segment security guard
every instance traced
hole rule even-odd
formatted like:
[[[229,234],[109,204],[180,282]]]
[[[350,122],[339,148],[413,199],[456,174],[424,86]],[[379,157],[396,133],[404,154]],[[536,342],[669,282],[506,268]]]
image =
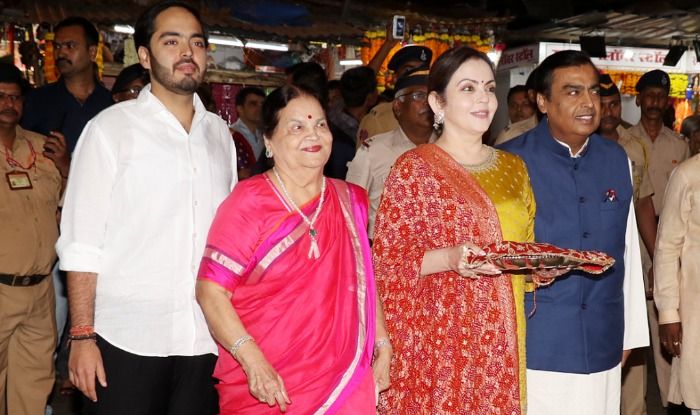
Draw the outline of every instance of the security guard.
[[[365,188],[368,192],[370,204],[369,219],[369,237],[373,236],[375,215],[378,208],[385,181],[393,164],[401,154],[414,148],[418,145],[434,141],[435,135],[433,128],[433,115],[427,102],[428,89],[427,85],[428,77],[428,70],[424,68],[416,68],[407,72],[397,80],[395,98],[391,104],[392,114],[398,121],[398,127],[391,131],[370,137],[358,150],[354,158],[349,164],[346,180]]]
[[[663,115],[668,105],[668,99],[670,88],[670,79],[667,73],[661,70],[653,70],[644,74],[636,84],[637,96],[636,103],[641,109],[641,118],[638,124],[628,129],[629,134],[642,142],[649,151],[649,173],[654,190],[653,202],[657,216],[661,213],[663,206],[663,197],[667,182],[673,169],[683,161],[689,157],[689,148],[687,143],[677,134],[663,124]]]
[[[368,114],[364,116],[359,125],[357,139],[358,147],[369,138],[379,134],[391,131],[399,126],[393,112],[393,106],[392,102],[383,102],[371,109]],[[394,72],[399,79],[409,70],[421,67],[428,69],[432,58],[432,51],[427,47],[416,45],[407,45],[397,51],[389,61],[388,68]],[[399,90],[395,86],[395,91]]]

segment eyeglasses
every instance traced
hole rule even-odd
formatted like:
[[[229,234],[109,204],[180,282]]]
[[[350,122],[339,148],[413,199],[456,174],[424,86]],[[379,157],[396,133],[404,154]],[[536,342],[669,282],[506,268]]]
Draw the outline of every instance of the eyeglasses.
[[[142,89],[141,87],[131,87],[133,88],[124,89],[117,91],[112,92],[115,94],[118,93],[128,93],[136,97],[139,95]]]
[[[8,98],[12,104],[13,103],[21,102],[23,98],[23,96],[21,95],[7,94],[0,92],[0,102],[4,102]]]
[[[422,91],[416,91],[416,92],[399,95],[394,98],[399,99],[403,101],[404,97],[410,96],[411,100],[415,102],[425,102],[427,99],[428,94],[426,92]]]

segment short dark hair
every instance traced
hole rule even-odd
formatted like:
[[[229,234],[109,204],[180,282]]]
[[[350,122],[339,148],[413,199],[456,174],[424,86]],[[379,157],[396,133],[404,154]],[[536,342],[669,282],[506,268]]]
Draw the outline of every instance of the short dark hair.
[[[135,24],[135,31],[133,36],[136,49],[142,46],[150,50],[150,42],[151,38],[155,32],[155,20],[159,14],[166,10],[174,7],[183,8],[196,18],[202,29],[206,45],[208,45],[208,35],[204,24],[197,9],[187,3],[179,1],[164,1],[153,5],[148,8],[140,15]]]
[[[495,69],[491,61],[486,54],[470,47],[466,46],[461,46],[449,49],[438,58],[433,65],[430,70],[428,82],[428,88],[429,92],[435,91],[440,96],[444,99],[444,94],[448,84],[454,74],[463,63],[473,59],[477,59],[487,63],[495,77]]]
[[[368,95],[376,90],[377,86],[377,82],[375,73],[373,69],[367,66],[360,66],[348,70],[343,73],[340,80],[341,84],[341,93],[346,107],[351,108],[359,107],[363,105]]]
[[[83,30],[85,35],[87,46],[96,46],[99,42],[99,33],[94,24],[85,18],[80,16],[71,16],[64,19],[57,24],[54,28],[54,33],[56,33],[63,28],[75,26],[80,26]]]
[[[26,93],[29,88],[29,84],[24,78],[21,71],[14,65],[8,62],[0,62],[0,83],[17,84],[20,88],[22,96]]]
[[[145,85],[150,82],[149,72],[138,63],[122,68],[113,85],[111,92],[114,93],[124,92],[126,89],[128,84],[138,79],[142,80]]]
[[[551,97],[551,90],[553,79],[553,74],[556,69],[579,66],[590,65],[597,73],[597,69],[588,54],[584,52],[575,50],[565,50],[553,54],[548,57],[538,66],[534,81],[534,88],[537,93],[542,94],[548,99]]]
[[[265,96],[264,91],[260,88],[250,86],[252,87],[245,87],[239,90],[235,98],[235,106],[241,106],[245,104],[245,100],[247,99],[248,95],[254,94],[264,98]]]
[[[287,74],[291,76],[291,83],[304,89],[313,92],[324,108],[325,108],[328,102],[328,82],[326,73],[323,67],[319,64],[315,62],[303,62],[294,65],[289,68]]]
[[[528,88],[524,85],[517,85],[509,89],[507,96],[507,102],[509,103],[513,95],[520,92],[525,93],[527,98],[527,94]]]
[[[279,123],[279,112],[285,108],[289,102],[296,98],[303,96],[308,96],[314,98],[321,104],[314,92],[302,87],[288,84],[276,89],[265,98],[262,109],[262,131],[266,138],[270,138],[273,134]]]

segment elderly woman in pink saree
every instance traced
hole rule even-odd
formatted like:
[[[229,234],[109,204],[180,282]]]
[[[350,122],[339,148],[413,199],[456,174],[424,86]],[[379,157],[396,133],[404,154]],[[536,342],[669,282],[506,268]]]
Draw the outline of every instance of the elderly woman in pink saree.
[[[264,102],[263,117],[267,153],[274,156],[276,166],[272,170],[240,183],[219,209],[211,229],[198,277],[197,296],[214,337],[219,343],[219,358],[214,374],[218,380],[221,414],[260,414],[285,412],[293,414],[375,414],[376,392],[387,388],[391,348],[386,333],[383,314],[376,295],[367,235],[367,195],[360,187],[323,177],[322,170],[330,152],[332,140],[322,107],[311,94],[292,86],[285,86],[273,92]]]

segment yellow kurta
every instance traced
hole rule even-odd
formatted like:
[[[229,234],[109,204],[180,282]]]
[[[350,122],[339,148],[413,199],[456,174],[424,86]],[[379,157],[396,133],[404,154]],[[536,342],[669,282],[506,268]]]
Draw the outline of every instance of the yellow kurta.
[[[535,201],[530,184],[529,176],[524,162],[517,156],[510,153],[497,150],[495,162],[483,168],[469,169],[472,175],[488,195],[495,207],[499,218],[502,234],[504,240],[520,242],[534,242],[534,221],[536,208]],[[525,351],[525,330],[526,322],[524,308],[525,279],[523,275],[513,276],[512,283],[516,308],[521,389],[523,393],[523,407],[525,407],[525,372],[526,368]]]

